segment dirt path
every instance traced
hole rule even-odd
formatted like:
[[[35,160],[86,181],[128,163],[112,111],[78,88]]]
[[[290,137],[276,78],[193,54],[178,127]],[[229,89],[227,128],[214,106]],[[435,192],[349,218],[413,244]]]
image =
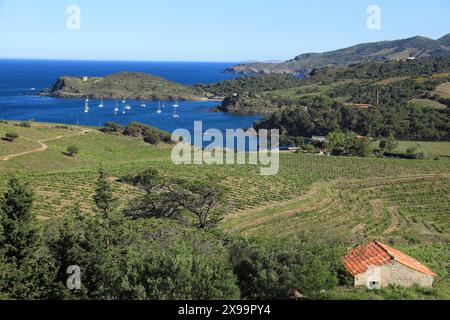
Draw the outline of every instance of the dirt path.
[[[39,143],[40,147],[36,149],[19,153],[0,157],[0,161],[7,161],[13,158],[35,153],[46,151],[48,148],[47,142],[58,140],[65,137],[72,137],[81,135],[94,131],[91,129],[82,129],[81,131],[75,134],[65,136],[63,135],[48,139],[40,140],[36,141]]]
[[[391,216],[391,223],[389,227],[384,231],[384,234],[389,235],[400,229],[402,224],[402,218],[399,213],[397,207],[389,207],[389,209]]]

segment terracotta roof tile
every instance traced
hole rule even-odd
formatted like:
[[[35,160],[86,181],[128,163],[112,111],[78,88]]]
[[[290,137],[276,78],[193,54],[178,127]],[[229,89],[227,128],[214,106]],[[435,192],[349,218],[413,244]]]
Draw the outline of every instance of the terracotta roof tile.
[[[349,272],[354,276],[358,274],[366,272],[370,268],[374,266],[380,266],[393,261],[394,260],[410,268],[428,275],[437,276],[432,271],[411,257],[399,251],[379,242],[372,242],[365,245],[354,248],[352,251],[342,258],[343,263]]]
[[[399,251],[384,244],[378,242],[377,244],[383,248],[385,250],[398,262],[410,268],[425,274],[429,275],[436,276],[436,274],[428,268],[413,258]]]

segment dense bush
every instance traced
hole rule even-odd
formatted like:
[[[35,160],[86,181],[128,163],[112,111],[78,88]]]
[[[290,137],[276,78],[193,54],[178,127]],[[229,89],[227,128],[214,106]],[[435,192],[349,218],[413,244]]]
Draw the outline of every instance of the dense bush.
[[[355,107],[349,107],[336,103],[331,106],[326,105],[304,108],[290,108],[273,114],[254,125],[255,129],[273,129],[277,128],[285,131],[286,135],[293,137],[310,137],[314,135],[321,135],[325,136],[334,131],[355,132],[363,136],[384,138],[390,135],[402,140],[450,140],[450,124],[448,120],[450,116],[450,109],[440,110],[423,109],[410,106],[400,107],[392,107],[379,106],[368,109],[362,109]]]
[[[126,300],[135,299],[139,300],[192,299],[235,299],[239,297],[239,291],[227,253],[217,239],[212,234],[201,234],[196,231],[166,220],[147,219],[143,220],[126,219],[119,215],[114,215],[109,218],[109,225],[101,218],[75,212],[72,216],[65,217],[53,232],[49,232],[48,242],[58,267],[58,287],[54,298],[61,299],[117,299]],[[81,290],[70,293],[64,286],[67,276],[65,272],[68,265],[78,265],[82,271]]]
[[[19,122],[21,123],[17,124],[17,126],[25,128],[30,128],[31,126],[31,121],[25,121],[23,122]]]
[[[10,132],[5,134],[5,138],[4,139],[8,141],[13,142],[19,138],[20,136],[19,134],[12,132]]]
[[[135,122],[130,123],[126,126],[121,125],[113,122],[107,122],[101,130],[102,132],[109,133],[123,134],[124,135],[134,137],[142,137],[145,142],[154,145],[156,145],[162,142],[170,144],[172,143],[171,139],[171,135],[163,131],[150,126]]]
[[[101,129],[100,130],[106,133],[122,133],[124,129],[124,126],[121,125],[114,122],[106,122],[103,128]]]
[[[328,135],[327,143],[327,147],[332,155],[337,156],[348,156],[367,157],[372,155],[373,151],[370,140],[366,138],[358,137],[354,134],[346,134],[339,132],[335,132]]]
[[[337,247],[333,249],[327,244],[316,244],[298,239],[270,241],[247,240],[238,238],[231,241],[228,245],[235,272],[238,279],[243,299],[290,299],[297,295],[312,298],[318,296],[322,290],[330,290],[338,285],[338,257],[342,249]]]
[[[79,147],[73,145],[69,145],[66,150],[66,154],[71,157],[73,157],[79,153],[80,152]]]

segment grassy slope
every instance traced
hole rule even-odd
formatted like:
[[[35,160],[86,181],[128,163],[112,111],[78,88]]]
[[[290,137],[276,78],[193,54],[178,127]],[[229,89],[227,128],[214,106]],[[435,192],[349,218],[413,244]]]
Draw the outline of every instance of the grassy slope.
[[[37,125],[32,128],[24,128],[15,125],[19,123],[10,122],[6,124],[0,122],[0,137],[4,138],[6,133],[16,133],[21,136],[13,143],[0,139],[0,157],[12,154],[16,154],[41,147],[37,140],[45,140],[55,138],[62,135],[73,134],[72,130],[57,129],[53,125],[41,124]]]
[[[305,156],[294,154],[282,154],[279,175],[270,177],[259,176],[259,166],[174,166],[170,160],[170,148],[149,146],[138,139],[108,135],[95,131],[78,136],[72,136],[77,129],[63,131],[68,137],[49,142],[47,151],[0,162],[0,189],[4,188],[7,175],[17,172],[30,183],[37,194],[36,210],[42,218],[48,219],[61,214],[70,206],[78,202],[85,208],[92,207],[92,197],[98,164],[102,162],[113,177],[142,170],[150,165],[166,175],[200,179],[210,174],[219,177],[228,190],[231,213],[223,223],[222,228],[227,232],[254,236],[287,237],[302,232],[314,237],[340,238],[349,241],[361,241],[361,237],[386,241],[415,256],[436,271],[440,276],[437,286],[437,293],[449,292],[450,284],[446,279],[450,258],[448,254],[450,198],[450,161],[445,159],[438,161],[421,161],[390,159],[370,159]],[[22,133],[32,141],[34,137],[53,137],[61,135],[60,129],[48,127],[23,129]],[[113,179],[115,193],[123,206],[138,194],[138,190],[119,183]],[[80,147],[80,154],[72,159],[62,154],[69,143]],[[449,154],[448,143],[427,144],[433,152]],[[334,293],[338,297],[358,297],[353,289]],[[18,128],[11,124],[1,127],[7,131]],[[368,293],[369,297],[378,298],[372,293]]]
[[[412,147],[416,147],[419,149],[424,150],[429,158],[436,157],[450,157],[450,142],[428,142],[406,141],[400,141],[398,147],[393,151],[396,153],[406,153],[407,149]]]
[[[438,94],[443,98],[450,99],[450,83],[448,82],[439,86],[435,91]]]
[[[311,95],[318,95],[325,94],[331,89],[335,86],[343,85],[349,81],[339,81],[332,84],[321,85],[323,84],[316,84],[306,85],[298,87],[288,89],[284,89],[261,93],[262,98],[275,97],[280,98],[288,100],[295,102],[300,98],[304,96]]]
[[[447,109],[447,106],[436,101],[431,100],[427,99],[414,99],[409,102],[411,103],[418,106],[423,107],[421,108],[426,108],[438,110],[442,110]]]

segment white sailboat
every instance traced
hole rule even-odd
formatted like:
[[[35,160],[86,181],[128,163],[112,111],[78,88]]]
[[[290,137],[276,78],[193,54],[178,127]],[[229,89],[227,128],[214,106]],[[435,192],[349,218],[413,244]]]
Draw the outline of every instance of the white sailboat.
[[[116,98],[116,103],[114,111],[115,114],[117,115],[119,111],[118,101]]]
[[[145,108],[146,107],[146,103],[145,105],[144,100],[141,100],[140,108],[141,106],[141,108]]]
[[[98,107],[101,108],[105,107],[104,106],[103,101],[103,97],[101,97],[101,101]]]
[[[122,102],[124,105],[124,109],[123,113],[125,113],[125,109],[127,111],[131,110],[131,107],[127,102],[125,98],[122,100]]]
[[[161,105],[159,101],[158,106],[157,114],[162,114]]]
[[[174,119],[178,119],[180,117],[177,113],[177,111],[176,111],[179,106],[180,105],[176,102],[173,106],[173,117]]]
[[[86,97],[85,102],[84,113],[88,113],[89,111],[89,99],[90,98]]]

